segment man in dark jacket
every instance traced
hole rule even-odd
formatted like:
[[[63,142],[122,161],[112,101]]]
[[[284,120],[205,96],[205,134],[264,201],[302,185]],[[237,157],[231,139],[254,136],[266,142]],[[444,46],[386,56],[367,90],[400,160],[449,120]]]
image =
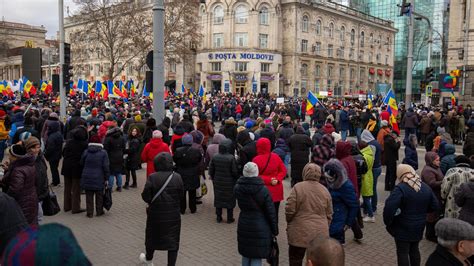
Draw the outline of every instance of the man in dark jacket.
[[[60,122],[49,122],[48,125],[47,134],[47,138],[44,155],[48,161],[50,166],[50,170],[52,175],[52,185],[57,187],[60,183],[60,178],[58,169],[60,160],[62,156],[63,135],[60,130]]]
[[[414,113],[413,108],[408,108],[408,110],[407,112],[403,118],[402,124],[404,125],[405,131],[405,137],[404,139],[408,140],[409,135],[412,134],[416,134],[416,129],[419,123],[417,115]]]
[[[341,137],[343,141],[345,141],[348,135],[348,131],[350,130],[351,125],[350,121],[349,108],[348,106],[345,106],[343,110],[341,111],[340,116],[340,122],[339,120],[341,131]]]
[[[168,265],[175,265],[178,253],[180,240],[181,218],[180,210],[181,200],[184,190],[183,182],[180,175],[173,171],[173,160],[170,153],[159,153],[154,160],[154,165],[156,172],[150,175],[146,183],[142,194],[142,198],[148,205],[147,211],[146,234],[145,244],[146,248],[146,254],[142,253],[139,258],[142,263],[152,264],[153,254],[155,250],[168,250]],[[155,199],[155,195],[164,187],[162,191]],[[169,177],[170,181],[166,184]]]
[[[386,165],[385,187],[385,191],[392,191],[395,186],[396,174],[396,170],[398,158],[398,151],[400,147],[400,141],[394,133],[389,133],[384,138],[384,161]]]
[[[251,138],[248,130],[244,130],[244,131],[239,132],[237,136],[237,144],[239,157],[238,161],[239,167],[239,173],[242,173],[243,168],[246,163],[251,162],[256,155],[256,145],[254,141],[253,142]]]
[[[219,144],[219,153],[212,158],[209,167],[209,174],[213,182],[214,192],[214,206],[216,209],[217,221],[218,223],[222,222],[222,210],[223,208],[227,209],[227,223],[234,223],[233,210],[235,208],[236,202],[233,191],[235,183],[239,176],[237,165],[234,155],[229,153],[232,149],[232,140],[226,139]]]
[[[169,132],[169,129],[171,125],[171,121],[169,117],[165,117],[160,125],[158,125],[158,130],[160,130],[161,131],[163,135],[162,139],[166,144],[170,145],[171,139]]]
[[[122,175],[124,163],[123,156],[125,149],[125,141],[122,133],[119,127],[114,127],[109,129],[104,140],[104,148],[108,154],[110,165],[110,175],[108,185],[110,189],[113,189],[115,178],[117,181],[117,191],[120,192],[122,191]]]
[[[81,117],[81,113],[79,109],[75,109],[77,110],[74,110],[71,117],[68,121],[65,126],[65,137],[66,139],[70,139],[71,137],[70,132],[80,125],[85,125],[86,123],[85,119]]]
[[[303,169],[309,161],[309,157],[312,146],[312,142],[309,136],[306,135],[303,128],[300,126],[298,126],[295,134],[290,137],[287,142],[290,150],[291,156],[291,185],[292,187],[299,182],[303,181],[302,176]]]
[[[64,177],[65,188],[64,191],[64,212],[71,210],[73,214],[85,211],[80,208],[81,203],[80,196],[81,190],[80,185],[80,181],[82,174],[82,168],[79,162],[83,153],[88,148],[88,133],[86,128],[81,125],[69,132],[70,138],[66,143],[62,152],[64,158],[61,173]]]

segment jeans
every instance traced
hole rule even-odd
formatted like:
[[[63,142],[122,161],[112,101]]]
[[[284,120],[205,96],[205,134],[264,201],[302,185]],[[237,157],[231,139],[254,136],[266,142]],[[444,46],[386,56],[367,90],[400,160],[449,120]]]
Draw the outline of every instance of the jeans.
[[[258,258],[249,258],[242,256],[242,266],[261,266],[262,264],[262,259]]]
[[[341,138],[344,142],[347,138],[347,136],[348,130],[341,130]]]
[[[43,216],[42,201],[39,201],[38,204],[38,224],[41,224],[42,220],[43,220]]]
[[[289,245],[289,265],[292,266],[301,266],[303,263],[304,255],[305,257],[306,248]]]
[[[60,178],[58,169],[59,165],[59,160],[51,160],[50,162],[49,160],[50,169],[52,177],[52,184],[55,185],[59,185],[60,183]]]
[[[1,140],[0,143],[0,162],[3,161],[4,156],[4,152],[7,146],[7,144],[6,140]]]
[[[122,187],[122,177],[121,173],[117,173],[111,172],[111,176],[110,174],[108,182],[108,187],[111,189],[113,189],[114,183],[115,178],[117,181],[117,187],[120,188]]]
[[[356,128],[356,134],[358,142],[360,142],[362,130],[362,128]]]
[[[378,197],[377,191],[377,187],[378,177],[381,175],[382,171],[382,166],[375,168],[372,169],[373,177],[374,181],[373,182],[373,195],[371,201],[372,206],[372,210],[374,213],[377,209]]]
[[[176,262],[178,254],[178,250],[168,250],[168,260],[167,264],[168,266],[172,266],[176,265]],[[146,260],[148,261],[152,261],[153,259],[154,251],[156,251],[152,248],[150,248],[146,247]]]
[[[287,152],[285,156],[284,164],[285,164],[286,169],[288,169],[288,165],[290,164],[291,158],[291,153],[289,152]]]
[[[363,196],[363,203],[364,211],[369,217],[373,217],[372,205],[371,200],[372,196]]]
[[[419,266],[420,264],[421,259],[419,249],[419,241],[413,242],[409,242],[405,241],[395,240],[396,246],[397,258],[398,266]]]

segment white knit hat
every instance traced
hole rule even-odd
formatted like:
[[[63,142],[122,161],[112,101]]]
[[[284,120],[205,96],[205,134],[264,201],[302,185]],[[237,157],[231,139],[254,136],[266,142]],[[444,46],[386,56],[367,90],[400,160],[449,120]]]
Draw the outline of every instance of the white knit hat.
[[[155,138],[160,138],[160,140],[163,136],[162,132],[159,130],[154,130],[152,134],[152,137]]]
[[[243,176],[246,177],[256,177],[259,175],[259,171],[258,167],[255,163],[251,162],[249,162],[244,166],[243,171]]]

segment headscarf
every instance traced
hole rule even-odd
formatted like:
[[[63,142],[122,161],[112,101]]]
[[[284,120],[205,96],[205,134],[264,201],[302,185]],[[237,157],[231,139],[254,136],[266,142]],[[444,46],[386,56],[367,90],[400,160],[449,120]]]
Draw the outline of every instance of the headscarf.
[[[400,183],[405,183],[415,190],[418,193],[421,189],[421,178],[417,175],[415,169],[414,171],[413,167],[407,164],[399,164],[397,168],[397,181]]]
[[[436,166],[432,163],[437,159],[435,158],[439,158],[439,155],[435,152],[434,152],[431,151],[426,153],[425,158],[426,165],[427,165],[433,168],[439,168],[439,166]]]

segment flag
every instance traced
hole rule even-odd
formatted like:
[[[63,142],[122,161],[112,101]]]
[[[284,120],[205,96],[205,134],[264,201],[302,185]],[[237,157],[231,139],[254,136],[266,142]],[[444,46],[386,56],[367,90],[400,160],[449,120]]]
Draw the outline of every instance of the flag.
[[[95,92],[97,93],[101,93],[102,89],[102,84],[101,82],[97,80],[95,86]]]
[[[390,89],[385,98],[383,102],[387,105],[387,111],[389,112],[390,116],[390,122],[393,130],[399,134],[400,134],[400,132],[396,118],[398,114],[398,108],[396,100],[395,95],[392,89]]]
[[[50,81],[46,86],[45,90],[44,91],[45,94],[48,95],[52,92],[53,88],[52,90],[52,85]]]
[[[135,97],[136,93],[136,89],[133,81],[131,81],[131,87],[130,89],[131,97]]]
[[[114,95],[114,86],[115,86],[112,80],[108,80],[110,81],[107,81],[107,87],[108,95]]]
[[[368,100],[368,108],[371,109],[372,109],[373,105],[373,96],[370,90],[368,93],[368,98],[367,96]]]
[[[113,86],[113,94],[122,98],[124,98],[124,96],[123,96],[121,88],[118,88],[114,83]],[[120,81],[119,87],[123,86],[122,85],[121,83],[123,82]]]
[[[168,89],[165,88],[164,91],[164,99],[167,99],[169,95]]]
[[[455,107],[457,104],[456,98],[455,97],[453,87],[451,90],[451,103],[452,107]]]
[[[205,95],[204,87],[203,87],[201,83],[199,90],[199,97],[204,97]]]
[[[184,94],[186,89],[185,88],[184,84],[182,84],[181,89],[183,94]]]
[[[6,90],[7,82],[4,80],[0,82],[0,93],[1,93],[5,92],[3,91]]]
[[[105,99],[107,99],[109,95],[109,92],[107,87],[104,82],[103,84],[102,82],[101,87],[100,96]]]
[[[310,91],[308,93],[307,99],[306,110],[306,114],[311,115],[312,115],[314,111],[314,107],[319,101],[315,95]]]
[[[77,83],[76,89],[77,88],[82,90],[84,81],[81,79],[79,79]]]
[[[45,92],[48,84],[44,81],[42,81],[41,84],[41,91],[44,92]]]
[[[83,81],[82,84],[83,85],[78,87],[81,88],[84,94],[85,92],[86,96],[89,92],[89,85],[87,81]]]

